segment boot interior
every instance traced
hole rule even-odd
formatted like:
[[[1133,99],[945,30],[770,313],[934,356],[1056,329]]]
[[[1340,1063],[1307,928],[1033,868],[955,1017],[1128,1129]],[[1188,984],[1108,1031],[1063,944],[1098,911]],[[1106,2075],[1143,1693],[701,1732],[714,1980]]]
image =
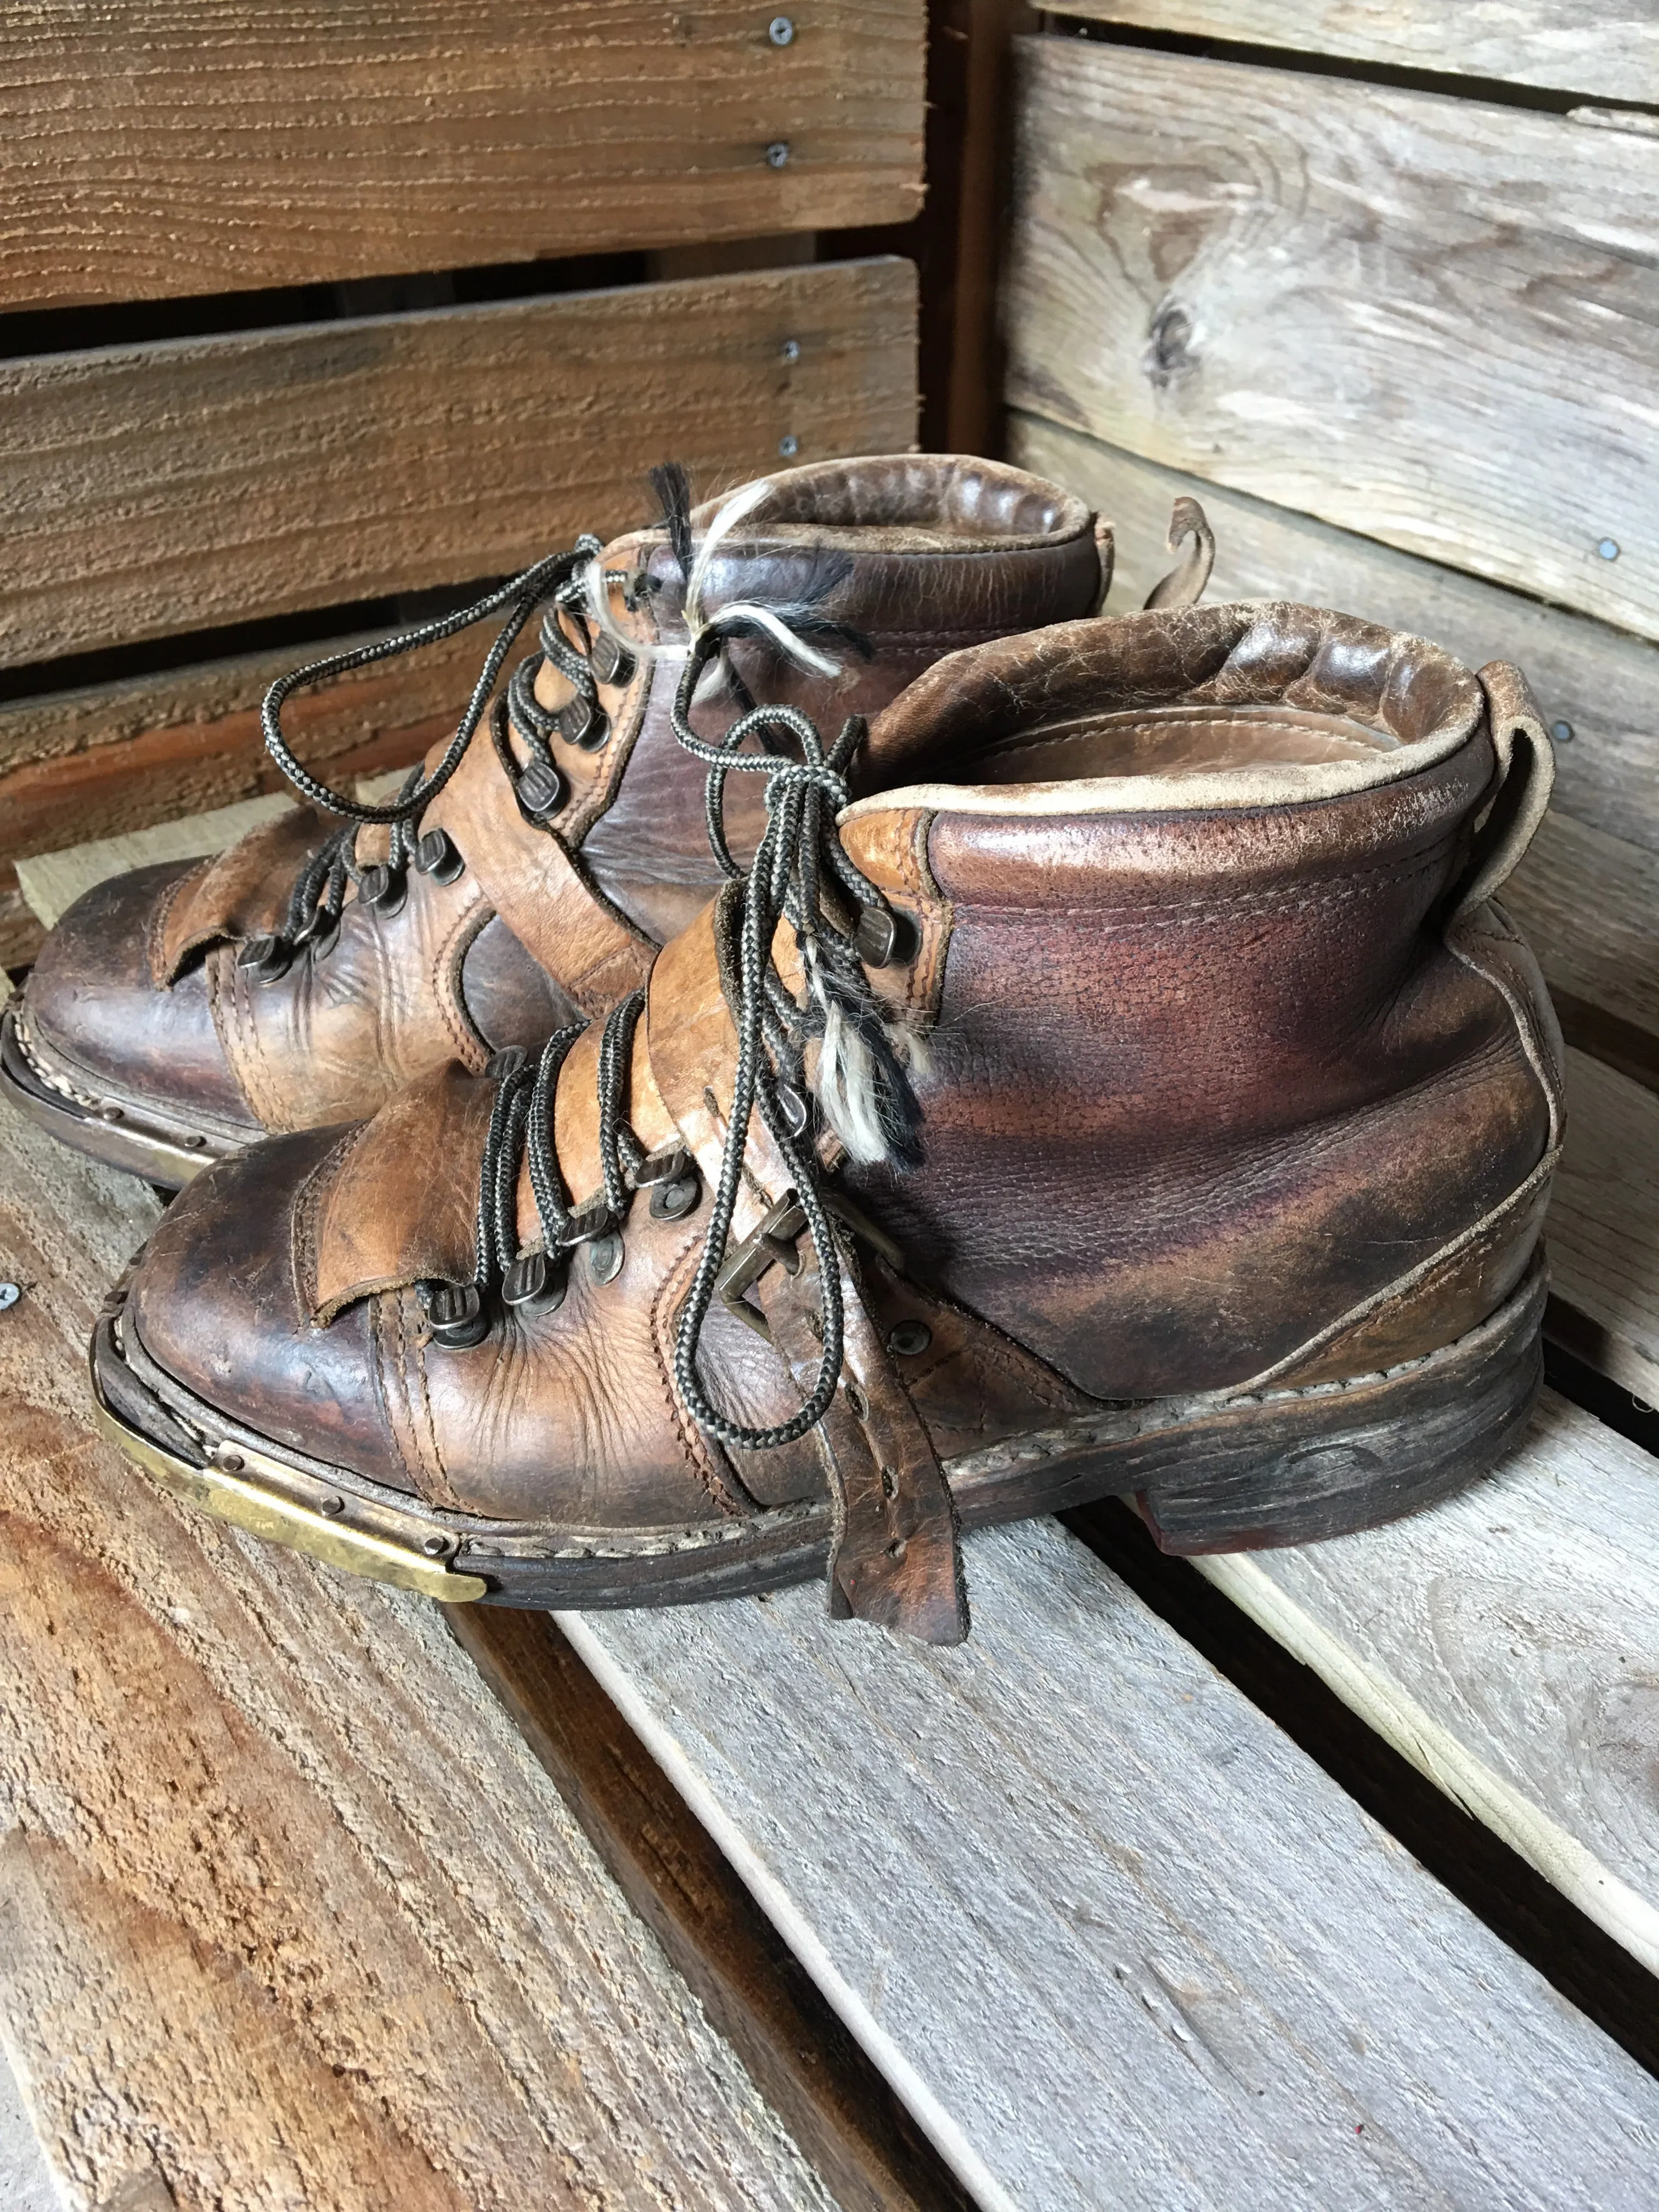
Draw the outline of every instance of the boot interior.
[[[1088,779],[1196,775],[1273,765],[1317,766],[1398,751],[1400,741],[1394,736],[1342,716],[1273,704],[1171,706],[1081,717],[1011,735],[992,744],[971,768],[972,781],[984,784],[1048,783]]]
[[[768,539],[811,544],[828,530],[859,546],[889,552],[1008,551],[1060,544],[1091,532],[1092,518],[1084,501],[1010,465],[966,456],[888,455],[816,464],[773,476],[771,494],[744,520],[743,537],[762,531]],[[695,510],[694,524],[705,530],[720,509],[716,501]]]

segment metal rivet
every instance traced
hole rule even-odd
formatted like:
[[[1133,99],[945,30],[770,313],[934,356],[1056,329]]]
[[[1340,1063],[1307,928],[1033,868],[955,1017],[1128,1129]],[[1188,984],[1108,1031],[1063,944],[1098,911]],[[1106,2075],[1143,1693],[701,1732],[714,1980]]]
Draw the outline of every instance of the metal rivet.
[[[779,453],[785,458],[793,458],[798,453],[799,447],[799,438],[793,433],[786,433],[779,441]]]
[[[778,141],[769,143],[765,149],[765,158],[769,166],[775,170],[780,170],[787,165],[790,158],[790,147],[787,142]]]
[[[792,44],[796,35],[794,24],[788,16],[781,15],[773,18],[769,26],[769,36],[774,46],[785,47]]]
[[[622,1269],[624,1259],[624,1247],[622,1237],[613,1231],[592,1239],[587,1246],[590,1269],[596,1284],[605,1285],[614,1280]]]
[[[696,1208],[701,1192],[700,1178],[695,1171],[685,1176],[658,1184],[653,1188],[649,1210],[652,1218],[672,1220],[682,1218]]]
[[[1559,720],[1552,725],[1551,734],[1555,742],[1562,744],[1572,741],[1575,733],[1571,721]]]
[[[246,1463],[241,1455],[234,1451],[223,1450],[218,1455],[218,1465],[224,1471],[234,1474],[242,1471]]]
[[[339,1496],[332,1495],[321,1498],[318,1503],[318,1510],[325,1516],[332,1516],[343,1511],[344,1500]]]
[[[198,1133],[191,1133],[184,1136],[181,1141],[185,1148],[192,1151],[204,1149],[207,1142],[205,1137]]]
[[[422,1550],[427,1556],[435,1558],[441,1556],[446,1549],[446,1542],[442,1537],[434,1534],[422,1539]]]
[[[7,1310],[18,1302],[21,1295],[21,1288],[15,1281],[0,1281],[0,1310]]]
[[[897,1322],[886,1339],[888,1350],[895,1355],[904,1357],[918,1356],[928,1349],[933,1340],[931,1329],[927,1324],[915,1318]]]
[[[1598,555],[1605,561],[1613,562],[1620,557],[1620,549],[1617,541],[1607,537],[1600,541],[1596,549]]]
[[[780,349],[781,358],[787,362],[793,363],[799,359],[802,349],[799,339],[789,337],[782,341]]]
[[[125,1118],[125,1109],[118,1105],[111,1103],[102,1106],[99,1110],[100,1117],[108,1122],[115,1123],[122,1121]]]

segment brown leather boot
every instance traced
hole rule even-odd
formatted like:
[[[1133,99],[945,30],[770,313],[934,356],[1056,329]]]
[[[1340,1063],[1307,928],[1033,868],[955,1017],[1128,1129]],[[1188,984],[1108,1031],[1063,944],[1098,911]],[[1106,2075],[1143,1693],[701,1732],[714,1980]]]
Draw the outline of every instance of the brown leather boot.
[[[285,679],[266,706],[271,749],[306,798],[348,817],[343,830],[304,806],[210,862],[151,867],[98,886],[71,907],[47,941],[0,1045],[4,1085],[13,1100],[79,1148],[172,1185],[261,1137],[370,1114],[405,1082],[453,1058],[477,1072],[501,1046],[539,1044],[561,1023],[602,1012],[645,977],[659,942],[694,915],[721,879],[705,832],[702,771],[672,738],[668,712],[685,664],[687,571],[717,519],[712,506],[665,526],[553,557],[461,615]],[[900,456],[811,465],[783,473],[730,501],[723,538],[708,547],[691,613],[725,645],[693,720],[714,736],[755,691],[831,719],[880,707],[941,654],[982,639],[1094,611],[1109,580],[1110,537],[1078,499],[1021,471],[975,459]],[[287,692],[356,663],[428,642],[505,609],[507,622],[454,739],[434,748],[398,803],[374,808],[328,790],[286,751],[277,719]],[[544,599],[543,650],[523,663],[495,711],[494,743],[471,744],[515,636]],[[1208,532],[1192,516],[1190,557],[1167,588],[1195,597],[1207,573]],[[763,811],[757,787],[732,810],[732,836],[752,846]]]
[[[751,1590],[830,1569],[832,1607],[948,1642],[966,1628],[954,1529],[1131,1492],[1168,1548],[1193,1552],[1316,1539],[1401,1514],[1471,1480],[1516,1436],[1536,1392],[1544,1278],[1537,1237],[1562,1128],[1558,1036],[1536,965],[1490,896],[1522,851],[1547,798],[1553,760],[1524,682],[1503,665],[1472,675],[1433,646],[1311,608],[1257,605],[1082,622],[959,653],[930,671],[878,718],[859,757],[873,794],[845,805],[854,724],[826,759],[798,716],[747,717],[806,752],[770,761],[769,825],[752,868],[658,954],[645,991],[490,1080],[447,1066],[354,1127],[279,1139],[207,1176],[173,1206],[97,1331],[94,1376],[114,1432],[165,1480],[248,1527],[437,1595],[557,1607],[662,1602]]]

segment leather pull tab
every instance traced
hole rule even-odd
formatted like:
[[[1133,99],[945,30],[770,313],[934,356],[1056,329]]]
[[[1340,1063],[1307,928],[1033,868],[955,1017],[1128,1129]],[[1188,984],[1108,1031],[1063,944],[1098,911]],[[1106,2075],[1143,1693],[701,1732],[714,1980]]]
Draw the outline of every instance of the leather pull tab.
[[[1207,586],[1215,559],[1216,541],[1200,503],[1189,496],[1181,495],[1174,502],[1166,550],[1174,554],[1185,546],[1177,565],[1157,583],[1143,605],[1145,611],[1188,606],[1198,601]]]
[[[1478,672],[1486,698],[1490,732],[1498,763],[1496,789],[1476,834],[1462,880],[1451,895],[1448,918],[1455,919],[1495,895],[1523,856],[1547,808],[1555,772],[1553,749],[1537,703],[1522,673],[1507,663],[1491,663]]]
[[[926,1429],[899,1380],[845,1260],[841,1262],[845,1348],[842,1383],[815,1433],[830,1485],[835,1513],[829,1574],[830,1617],[860,1619],[940,1646],[961,1643],[969,1633],[969,1618],[953,1501]],[[757,1288],[775,1342],[804,1392],[816,1381],[820,1360],[817,1273],[809,1249],[803,1249],[797,1274],[775,1267]]]

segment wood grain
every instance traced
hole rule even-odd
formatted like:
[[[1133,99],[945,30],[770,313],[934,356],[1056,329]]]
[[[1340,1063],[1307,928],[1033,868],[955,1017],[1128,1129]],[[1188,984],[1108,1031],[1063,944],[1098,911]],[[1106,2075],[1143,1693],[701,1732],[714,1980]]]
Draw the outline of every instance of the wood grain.
[[[1022,465],[1053,477],[1097,502],[1117,523],[1119,555],[1113,605],[1136,605],[1166,564],[1163,539],[1172,499],[1183,493],[1201,497],[1218,538],[1211,599],[1291,598],[1337,606],[1439,641],[1472,667],[1504,657],[1524,667],[1549,720],[1572,732],[1556,749],[1558,777],[1551,814],[1503,896],[1537,951],[1570,1040],[1659,1088],[1659,650],[1602,623],[1548,607],[1314,520],[1142,460],[1025,414],[1013,418],[1011,452]]]
[[[1636,2208],[1645,2203],[1659,2143],[1659,2085],[1574,2011],[1365,1817],[1307,1758],[1055,1523],[1039,1521],[968,1540],[975,1632],[961,1650],[942,1653],[825,1620],[817,1589],[675,1613],[561,1615],[561,1624],[982,2205],[1029,2208],[1133,2205],[1140,2212],[1407,2205]]]
[[[1072,40],[1018,41],[1020,136],[1011,261],[1004,299],[1011,403],[1197,474],[1655,636],[1659,634],[1659,458],[1648,406],[1659,353],[1659,139],[1514,107]]]
[[[651,0],[547,0],[531,15],[501,0],[414,0],[395,9],[314,0],[34,0],[0,14],[0,305],[61,304],[289,284],[908,219],[921,204],[925,0],[817,0],[786,47],[769,38],[769,10],[744,0],[708,0],[688,11]],[[769,167],[767,147],[787,144],[787,165]]]
[[[101,1289],[157,1215],[145,1187],[82,1163],[6,1115],[0,1139],[0,1265],[25,1296],[1,1317],[0,1834],[0,2013],[53,2169],[82,2212],[156,2165],[182,2211],[514,2212],[525,2205],[830,2208],[827,2194],[601,1867],[549,1780],[429,1607],[255,1544],[176,1507],[87,1430],[82,1339]]]
[[[648,515],[647,465],[676,456],[705,493],[779,465],[781,439],[797,439],[799,460],[907,447],[915,422],[915,272],[908,263],[886,258],[694,281],[0,363],[0,489],[7,502],[9,586],[0,623],[0,662],[20,663],[301,607],[337,605],[513,570],[592,528],[607,535]]]
[[[1607,95],[1616,101],[1659,102],[1659,23],[1650,9],[1630,4],[1595,10],[1580,0],[1506,0],[1503,6],[1445,7],[1432,0],[1316,0],[1312,6],[1290,0],[1067,0],[1064,14],[1138,27],[1437,72]]]
[[[1552,1269],[1551,1334],[1644,1401],[1659,1405],[1659,1095],[1584,1053],[1570,1050],[1567,1056],[1568,1140],[1545,1229]]]
[[[1194,1561],[1198,1569],[1306,1663],[1445,1793],[1500,1835],[1651,1971],[1659,1973],[1659,1818],[1652,1774],[1659,1739],[1659,1474],[1652,1457],[1553,1393],[1546,1394],[1524,1446],[1485,1481],[1422,1517],[1316,1546]]]

